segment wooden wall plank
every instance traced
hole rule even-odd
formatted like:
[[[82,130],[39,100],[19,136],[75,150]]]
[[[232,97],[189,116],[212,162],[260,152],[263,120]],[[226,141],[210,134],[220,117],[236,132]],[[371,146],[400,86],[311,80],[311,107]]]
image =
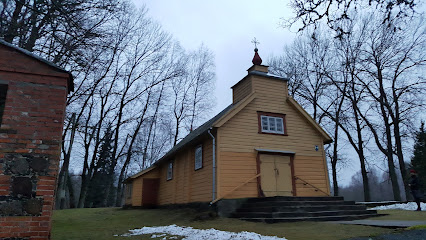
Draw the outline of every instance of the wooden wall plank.
[[[196,170],[194,169],[195,153],[194,155],[195,147],[199,144],[194,144],[194,145],[185,149],[175,156],[174,161],[174,166],[173,179],[166,182],[166,176],[167,168],[166,164],[160,168],[162,169],[160,179],[159,204],[168,204],[183,203],[194,202],[207,202],[212,200],[212,157],[213,159],[212,150],[212,141],[209,137],[200,142],[203,146],[203,168]]]
[[[284,81],[267,79],[258,76],[252,78],[252,91],[255,91],[257,97],[231,119],[218,129],[218,133],[221,137],[218,147],[220,150],[219,155],[219,159],[221,195],[225,195],[226,191],[235,187],[240,183],[244,182],[243,178],[249,178],[251,174],[255,175],[257,170],[255,149],[265,149],[287,151],[296,153],[294,160],[294,174],[309,181],[328,192],[326,170],[323,148],[323,140],[321,134],[292,106],[286,101],[288,89]],[[264,134],[259,134],[257,111],[286,114],[286,128],[288,136]],[[235,196],[242,196],[243,192],[257,196],[257,188],[255,180],[252,184],[248,184],[247,190],[236,192]],[[305,189],[303,184],[296,184],[296,193],[302,195],[311,194],[311,190]],[[318,192],[313,191],[314,196],[318,196]],[[318,151],[314,148],[318,145]]]
[[[243,99],[247,96],[252,92],[252,87],[251,78],[246,78],[237,85],[239,86],[235,86],[233,89],[233,103],[239,102],[239,101]]]

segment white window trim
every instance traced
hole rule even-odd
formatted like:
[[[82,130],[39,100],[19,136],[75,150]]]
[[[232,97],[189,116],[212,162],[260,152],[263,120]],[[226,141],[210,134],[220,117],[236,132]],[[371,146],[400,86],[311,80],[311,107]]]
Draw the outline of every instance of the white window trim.
[[[202,168],[203,166],[203,149],[201,144],[199,145],[195,148],[194,155],[194,170],[197,170]],[[201,152],[199,156],[200,156],[198,162],[197,159],[197,151],[199,148]]]
[[[170,180],[173,179],[173,161],[172,161],[168,163],[166,180]],[[168,171],[171,170],[170,172]]]
[[[266,133],[284,134],[285,134],[284,127],[284,118],[280,117],[269,116],[267,115],[262,115],[260,116],[261,126],[261,132]],[[270,119],[274,119],[275,125],[275,130],[270,130],[271,126],[270,128],[269,122],[270,124]],[[277,131],[277,119],[281,119],[281,125],[282,131]],[[267,125],[268,130],[266,130],[264,129],[264,125],[263,118],[267,118],[268,122]]]

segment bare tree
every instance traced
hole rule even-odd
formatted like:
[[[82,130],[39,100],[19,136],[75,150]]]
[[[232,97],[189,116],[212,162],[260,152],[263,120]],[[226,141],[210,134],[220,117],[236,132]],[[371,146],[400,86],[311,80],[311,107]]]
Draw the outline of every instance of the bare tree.
[[[87,47],[99,44],[98,40],[100,35],[104,34],[105,24],[111,20],[112,14],[119,7],[117,1],[103,0],[91,0],[87,1],[77,0],[67,1],[45,0],[18,0],[16,1],[2,1],[0,5],[0,35],[6,41],[17,45],[29,51],[34,52],[62,66],[66,66],[72,62],[78,63],[83,49]]]
[[[328,32],[317,29],[303,34],[295,41],[291,47],[285,48],[285,55],[277,58],[273,58],[270,64],[272,68],[272,72],[276,74],[286,75],[290,77],[289,88],[289,92],[298,100],[302,103],[306,109],[310,110],[314,119],[319,122],[323,121],[325,117],[331,119],[332,128],[329,124],[327,127],[333,133],[334,141],[332,148],[332,153],[330,154],[333,180],[334,194],[338,195],[337,165],[339,158],[338,154],[339,144],[339,133],[341,114],[345,101],[345,96],[332,84],[337,81],[337,60],[333,54],[334,47],[331,41],[326,38]]]
[[[276,73],[286,73],[290,78],[289,91],[304,104],[316,120],[328,119],[334,124],[325,127],[333,133],[335,141],[330,149],[334,152],[330,153],[333,181],[334,193],[338,195],[338,189],[336,169],[338,158],[339,141],[343,140],[348,141],[356,152],[360,162],[364,196],[365,201],[371,201],[371,194],[368,176],[367,155],[370,139],[373,139],[377,147],[386,157],[395,200],[400,200],[398,180],[393,156],[397,156],[401,177],[406,180],[406,172],[403,150],[404,138],[409,131],[410,119],[414,119],[418,109],[424,106],[424,96],[419,93],[424,87],[424,71],[421,67],[425,64],[425,54],[422,50],[425,46],[425,27],[423,19],[389,15],[385,16],[378,11],[371,14],[380,16],[368,18],[353,14],[354,19],[334,23],[337,27],[347,30],[348,34],[335,37],[329,31],[326,35],[320,27],[312,31],[306,30],[299,38],[292,47],[287,47],[285,55],[279,58],[274,58],[271,65]],[[390,16],[385,26],[382,21],[386,16]],[[344,132],[344,136],[339,135],[340,130]]]
[[[23,0],[21,1],[1,1],[0,6],[0,37],[4,37],[7,41],[34,52],[63,67],[71,70],[75,79],[75,91],[69,95],[63,135],[61,170],[59,176],[57,206],[61,208],[75,205],[79,207],[120,205],[122,197],[122,182],[127,174],[147,167],[167,150],[166,138],[170,136],[167,125],[171,112],[167,100],[168,94],[173,91],[173,83],[180,79],[185,82],[185,95],[183,95],[184,113],[179,121],[178,129],[183,130],[175,136],[183,134],[184,127],[193,128],[203,120],[204,113],[211,107],[211,90],[214,78],[213,56],[209,50],[202,46],[197,51],[186,53],[161,26],[148,17],[146,8],[137,10],[128,1],[120,2],[106,0],[72,1],[63,2],[53,1]],[[77,201],[74,200],[74,191],[69,172],[81,172]],[[95,196],[92,190],[100,186],[101,181],[103,190],[98,192],[103,197]]]
[[[214,88],[214,83],[213,81],[215,77],[214,67],[213,56],[212,52],[208,50],[205,46],[201,45],[198,50],[189,54],[190,61],[187,66],[187,74],[191,84],[190,93],[191,99],[190,115],[188,123],[190,132],[192,131],[197,123],[204,119],[205,113],[211,109],[213,105],[213,101],[211,97],[211,93]]]
[[[296,15],[292,18],[284,19],[283,22],[284,26],[289,27],[298,24],[302,24],[298,31],[302,31],[310,26],[318,26],[324,23],[336,32],[339,37],[349,33],[340,23],[341,22],[355,19],[357,17],[355,11],[361,10],[362,11],[369,7],[382,12],[380,22],[386,24],[391,19],[393,15],[404,16],[413,16],[416,12],[416,5],[421,1],[405,0],[392,0],[388,1],[380,0],[371,0],[367,1],[359,0],[341,0],[337,1],[327,0],[291,0],[290,5]]]
[[[381,123],[384,127],[384,132],[383,144],[381,141],[381,135],[377,131],[381,128],[376,125],[373,120],[368,121],[368,126],[373,133],[377,144],[380,150],[387,156],[389,168],[393,168],[394,164],[393,156],[396,155],[399,165],[400,173],[405,184],[405,191],[407,194],[407,175],[403,153],[402,140],[404,136],[402,130],[405,125],[412,125],[410,120],[417,111],[423,104],[424,99],[421,93],[425,86],[423,65],[424,66],[426,62],[426,55],[423,50],[426,45],[426,34],[424,20],[416,18],[409,22],[401,18],[392,19],[387,25],[380,25],[379,19],[371,18],[364,20],[363,24],[370,26],[375,23],[376,28],[369,28],[367,43],[365,50],[365,57],[362,59],[363,65],[364,76],[359,79],[361,83],[369,93],[369,97],[372,101],[371,108],[378,113],[378,117],[382,119]],[[390,169],[390,176],[392,180],[393,189],[399,196],[399,190],[396,173]]]
[[[196,122],[203,120],[201,116],[205,116],[212,105],[212,100],[210,95],[211,91],[214,87],[213,81],[215,76],[214,71],[213,55],[210,51],[201,45],[197,51],[187,54],[182,53],[183,57],[180,62],[184,64],[185,72],[181,77],[173,79],[171,82],[172,99],[173,105],[171,106],[173,114],[173,124],[174,130],[172,133],[173,141],[173,145],[177,144],[184,134],[182,134],[182,129],[187,122],[188,131],[192,131]]]

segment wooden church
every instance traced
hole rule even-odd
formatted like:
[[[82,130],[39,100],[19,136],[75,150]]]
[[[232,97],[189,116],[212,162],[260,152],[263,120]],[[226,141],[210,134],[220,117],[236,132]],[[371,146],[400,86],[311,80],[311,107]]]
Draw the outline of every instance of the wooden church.
[[[248,70],[247,75],[233,86],[233,102],[221,112],[190,133],[152,166],[126,179],[126,197],[125,204],[132,207],[203,202],[214,203],[223,199],[234,199],[279,196],[329,196],[330,189],[324,145],[333,142],[330,137],[288,93],[288,79],[268,73],[268,66],[263,65],[256,47],[252,65]]]

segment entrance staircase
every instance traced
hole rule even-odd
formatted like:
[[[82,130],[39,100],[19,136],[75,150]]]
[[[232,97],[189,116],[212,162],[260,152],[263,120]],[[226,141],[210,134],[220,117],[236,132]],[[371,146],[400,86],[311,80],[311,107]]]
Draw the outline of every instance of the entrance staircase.
[[[361,219],[378,216],[377,211],[373,210],[367,210],[365,205],[361,205],[357,204],[353,201],[344,201],[343,197],[283,197],[250,198],[235,211],[231,217],[238,218],[242,220],[262,222],[270,223],[281,222],[306,221],[326,221],[349,220]]]

